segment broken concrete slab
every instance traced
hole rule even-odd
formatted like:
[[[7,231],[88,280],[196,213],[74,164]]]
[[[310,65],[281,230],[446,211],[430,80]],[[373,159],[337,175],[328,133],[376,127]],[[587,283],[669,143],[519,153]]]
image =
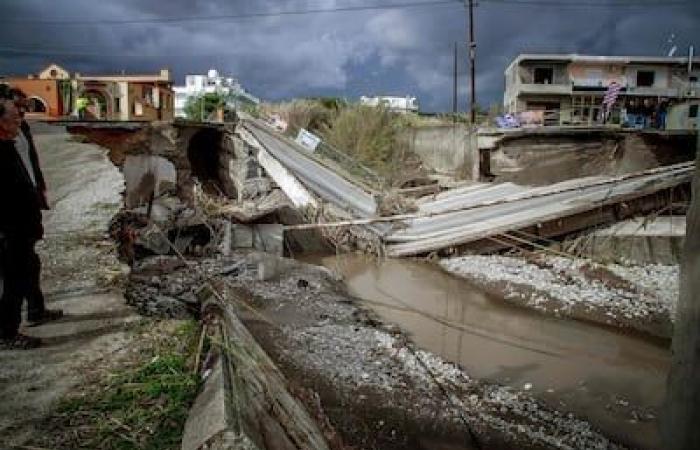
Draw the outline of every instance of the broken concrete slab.
[[[282,135],[275,132],[257,120],[245,120],[240,123],[241,128],[247,130],[271,156],[298,180],[302,183],[304,187],[325,201],[333,204],[362,217],[373,216],[377,211],[377,205],[373,195],[360,185],[343,177],[335,171],[323,165],[292,140],[288,139]]]
[[[236,220],[241,223],[248,223],[256,221],[263,217],[267,216],[280,211],[286,208],[293,208],[292,204],[284,192],[279,189],[273,189],[272,191],[254,200],[248,200],[236,202],[228,201],[225,202],[221,201],[217,205],[205,206],[212,214],[225,216]]]
[[[240,224],[233,224],[233,248],[245,248],[249,249],[254,247],[254,234],[253,227],[251,226]]]
[[[219,344],[214,346],[214,351],[219,353],[220,373],[210,384],[208,392],[204,393],[194,417],[189,419],[182,450],[199,449],[208,441],[228,432],[228,437],[234,437],[235,446],[221,448],[280,450],[296,449],[301,450],[328,450],[328,444],[317,424],[296,398],[290,394],[286,380],[274,363],[239,319],[233,306],[245,301],[240,295],[218,283],[213,283],[201,293],[206,297],[202,307],[202,315],[207,317]],[[215,411],[211,421],[200,412],[209,404],[213,404]]]
[[[314,208],[318,208],[318,203],[315,198],[299,180],[284,166],[268,152],[268,151],[256,138],[253,134],[244,129],[239,129],[238,133],[247,144],[257,151],[257,157],[259,162],[265,169],[275,182],[284,192],[296,208],[304,208],[309,207]]]
[[[441,206],[433,212],[434,204],[430,202],[421,204],[418,216],[398,224],[393,232],[383,238],[390,243],[386,252],[391,256],[405,256],[443,250],[489,238],[505,232],[531,227],[544,228],[543,234],[552,236],[582,229],[619,218],[660,208],[668,204],[668,194],[663,197],[655,195],[673,188],[686,189],[694,170],[694,163],[685,163],[618,177],[571,180],[544,188],[525,189],[512,195],[490,197],[486,201],[472,202],[472,197],[480,195],[479,188],[468,188],[456,198],[456,204],[445,208]],[[602,214],[562,226],[558,223],[568,217],[576,217],[587,212],[599,212],[607,206],[614,207],[620,206],[609,218]],[[450,197],[450,192],[437,195],[442,199]]]
[[[277,224],[259,224],[254,226],[254,242],[253,247],[257,250],[276,255],[282,256],[284,252],[284,226]]]
[[[233,430],[227,409],[227,382],[224,377],[223,363],[219,354],[211,368],[207,369],[206,377],[202,389],[196,399],[194,404],[190,410],[185,426],[181,446],[181,450],[200,450],[225,433]]]
[[[264,252],[282,256],[284,252],[284,226],[279,224],[256,224],[252,225],[234,224],[232,228],[233,237],[232,242],[233,248],[240,249],[255,249]]]
[[[122,170],[125,179],[126,189],[125,204],[127,208],[133,208],[148,203],[153,198],[158,197],[164,193],[175,189],[177,181],[177,176],[175,167],[171,162],[164,158],[159,156],[139,155],[127,155]]]
[[[649,219],[645,218],[637,218],[621,222],[594,232],[577,240],[578,245],[570,249],[575,252],[587,256],[594,257],[598,260],[626,263],[675,265],[681,263],[683,246],[686,230],[686,216],[661,216]]]

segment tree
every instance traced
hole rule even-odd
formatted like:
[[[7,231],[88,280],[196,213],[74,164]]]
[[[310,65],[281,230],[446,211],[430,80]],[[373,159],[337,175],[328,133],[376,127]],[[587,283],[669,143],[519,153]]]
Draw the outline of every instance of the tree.
[[[222,107],[226,107],[227,102],[225,96],[218,93],[208,93],[195,97],[191,97],[187,102],[185,106],[185,114],[189,120],[198,121],[206,121],[211,119],[215,114],[216,110]]]

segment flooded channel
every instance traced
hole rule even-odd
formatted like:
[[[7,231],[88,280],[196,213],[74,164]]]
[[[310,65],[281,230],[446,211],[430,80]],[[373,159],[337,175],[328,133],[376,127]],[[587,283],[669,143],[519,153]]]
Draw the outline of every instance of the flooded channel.
[[[388,322],[396,324],[409,334],[417,345],[462,366],[471,376],[522,389],[530,389],[534,395],[558,409],[571,412],[586,419],[607,434],[629,445],[647,449],[660,447],[656,421],[665,395],[665,381],[670,362],[670,351],[657,343],[586,323],[549,317],[509,305],[482,292],[467,282],[446,273],[433,264],[405,259],[380,261],[363,255],[350,254],[340,256],[303,258],[308,262],[322,265],[342,275],[351,294],[365,300],[366,305]]]

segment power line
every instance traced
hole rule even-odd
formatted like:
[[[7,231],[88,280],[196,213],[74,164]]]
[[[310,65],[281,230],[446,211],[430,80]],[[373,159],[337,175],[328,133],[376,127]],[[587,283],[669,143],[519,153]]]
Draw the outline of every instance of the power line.
[[[46,48],[40,49],[31,49],[12,47],[0,47],[0,53],[11,53],[27,55],[46,56],[104,56],[108,55],[112,58],[117,57],[136,57],[151,58],[158,57],[171,56],[173,55],[159,54],[159,55],[139,53],[129,54],[116,54],[109,50],[105,50],[101,52],[85,52]],[[199,53],[190,55],[182,54],[178,54],[178,56],[190,57],[207,56],[207,54]],[[217,52],[210,55],[211,56],[215,56],[220,55],[225,56],[228,54]]]
[[[198,16],[158,17],[131,19],[110,19],[92,20],[88,18],[80,20],[48,20],[25,18],[0,20],[2,24],[57,26],[92,26],[115,25],[156,24],[196,22],[206,22],[303,15],[344,12],[397,9],[432,6],[463,4],[458,0],[435,0],[381,5],[367,5],[327,8],[318,8],[272,12],[263,12]],[[571,2],[555,0],[480,0],[480,3],[487,3],[511,6],[523,6],[534,5],[578,8],[599,7],[609,8],[624,7],[667,7],[688,5],[696,3],[692,0],[672,0],[664,1],[624,0],[610,1],[594,0]]]
[[[444,5],[454,5],[459,4],[454,0],[434,0],[432,1],[422,1],[406,3],[398,3],[383,5],[371,5],[308,9],[273,12],[266,12],[231,14],[222,14],[214,16],[189,16],[131,19],[118,19],[96,20],[87,19],[79,20],[69,20],[63,21],[59,20],[23,19],[8,19],[0,20],[1,24],[41,25],[48,26],[91,26],[145,24],[157,24],[211,21],[222,21],[274,17],[305,15],[313,14],[345,12],[396,9]]]
[[[479,3],[488,3],[503,6],[549,6],[575,8],[587,8],[591,7],[596,8],[645,8],[668,7],[685,6],[695,4],[695,0],[671,0],[663,2],[655,0],[653,1],[633,0],[611,1],[603,1],[597,0],[589,1],[571,2],[555,0],[479,0]]]

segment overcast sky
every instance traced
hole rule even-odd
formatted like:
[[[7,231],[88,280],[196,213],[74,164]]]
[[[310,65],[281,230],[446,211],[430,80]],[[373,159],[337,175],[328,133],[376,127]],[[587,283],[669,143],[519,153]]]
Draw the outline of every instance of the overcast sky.
[[[161,67],[171,67],[177,84],[182,84],[186,73],[205,73],[211,67],[238,78],[249,91],[264,99],[274,100],[303,96],[331,95],[352,98],[370,94],[417,95],[424,111],[451,110],[454,41],[460,41],[460,109],[466,109],[467,65],[465,48],[467,15],[458,0],[408,8],[276,16],[237,19],[118,24],[107,21],[234,15],[419,2],[420,0],[4,0],[0,29],[0,74],[23,74],[37,71],[48,62],[57,62],[72,72],[146,71],[155,72]],[[679,56],[687,54],[688,45],[695,44],[700,50],[700,0],[482,0],[476,9],[477,60],[477,100],[484,105],[502,101],[503,69],[520,52],[567,52],[626,55],[664,55],[671,46],[668,38],[674,33]],[[645,3],[655,5],[679,2],[671,6],[640,6]],[[528,1],[528,5],[511,5],[512,1]]]

